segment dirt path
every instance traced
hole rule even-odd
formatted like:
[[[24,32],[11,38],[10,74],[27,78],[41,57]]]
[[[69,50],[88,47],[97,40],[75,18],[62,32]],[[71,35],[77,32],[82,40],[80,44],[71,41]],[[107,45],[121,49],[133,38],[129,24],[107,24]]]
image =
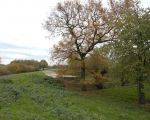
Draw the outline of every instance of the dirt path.
[[[56,72],[48,70],[44,71],[43,71],[46,75],[54,78],[57,78],[58,74]],[[63,75],[60,77],[65,78],[77,78],[77,76],[69,75]]]
[[[54,78],[57,78],[58,74],[56,72],[48,70],[44,71],[43,71],[46,75]]]

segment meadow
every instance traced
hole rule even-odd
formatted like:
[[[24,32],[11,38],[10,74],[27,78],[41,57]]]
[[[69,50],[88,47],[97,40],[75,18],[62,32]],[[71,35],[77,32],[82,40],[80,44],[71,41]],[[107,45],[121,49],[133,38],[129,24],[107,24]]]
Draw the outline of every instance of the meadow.
[[[137,100],[137,95],[136,86],[132,86],[116,87],[100,90],[82,91],[72,91],[66,90],[60,82],[53,78],[47,76],[42,72],[31,72],[29,73],[24,73],[7,76],[0,77],[0,120],[150,120],[150,105],[138,105]],[[150,85],[147,84],[145,88],[146,95],[147,99],[150,99]]]

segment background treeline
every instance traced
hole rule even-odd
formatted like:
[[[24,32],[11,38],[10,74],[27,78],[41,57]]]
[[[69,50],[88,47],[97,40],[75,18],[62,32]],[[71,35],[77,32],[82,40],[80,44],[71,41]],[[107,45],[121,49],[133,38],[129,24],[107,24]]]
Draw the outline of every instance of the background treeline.
[[[36,71],[47,68],[48,67],[48,63],[44,60],[42,60],[39,62],[35,60],[12,60],[14,61],[10,62],[10,64],[6,65],[0,65],[0,75],[4,75],[17,73],[28,72]]]

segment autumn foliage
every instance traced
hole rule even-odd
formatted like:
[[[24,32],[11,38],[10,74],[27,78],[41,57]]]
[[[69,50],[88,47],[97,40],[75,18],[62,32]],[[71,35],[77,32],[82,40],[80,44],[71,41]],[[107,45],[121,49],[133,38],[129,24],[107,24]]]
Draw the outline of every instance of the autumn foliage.
[[[29,72],[36,71],[40,70],[44,68],[47,68],[48,66],[47,62],[44,60],[42,60],[39,62],[35,60],[13,60],[10,64],[6,65],[0,66],[0,75],[2,75],[16,73]]]

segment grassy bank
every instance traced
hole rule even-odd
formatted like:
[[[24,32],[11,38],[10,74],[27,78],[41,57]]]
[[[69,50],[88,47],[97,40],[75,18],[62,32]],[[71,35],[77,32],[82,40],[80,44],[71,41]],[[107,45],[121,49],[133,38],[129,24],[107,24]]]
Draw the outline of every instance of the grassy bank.
[[[45,75],[41,72],[35,72],[31,73],[25,73],[11,76],[7,76],[0,78],[0,120],[150,120],[150,108],[147,106],[139,106],[136,99],[137,97],[136,91],[136,87],[119,87],[101,90],[101,91],[74,92],[68,91],[63,89],[63,88],[59,83],[55,82],[55,79],[49,78],[45,79]],[[145,89],[146,89],[146,94],[150,100],[150,86],[147,85]]]

